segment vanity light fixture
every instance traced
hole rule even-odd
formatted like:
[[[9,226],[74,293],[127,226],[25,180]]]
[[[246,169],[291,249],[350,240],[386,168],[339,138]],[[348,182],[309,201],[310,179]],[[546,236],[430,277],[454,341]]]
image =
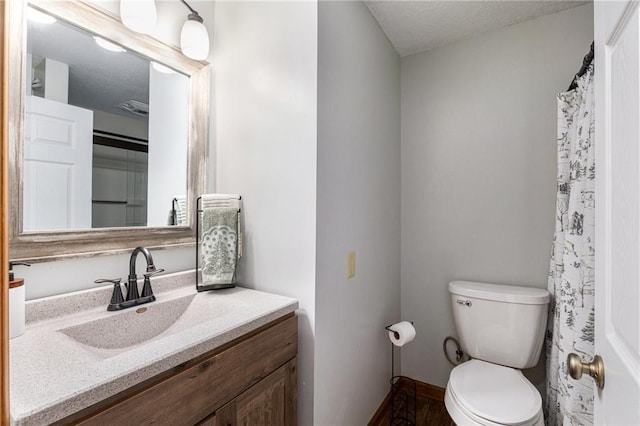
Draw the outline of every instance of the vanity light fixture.
[[[134,31],[139,33],[148,34],[152,33],[156,26],[157,14],[155,0],[120,0],[120,14],[122,22],[125,26]]]
[[[115,52],[125,52],[127,51],[118,45],[101,38],[99,37],[95,36],[93,37],[98,45],[103,48],[110,51]]]
[[[58,21],[54,17],[44,13],[31,7],[27,7],[27,19],[34,22],[45,24],[52,24]]]
[[[181,49],[184,55],[195,60],[203,60],[207,58],[209,53],[209,36],[206,28],[203,23],[203,18],[184,0],[180,0],[190,11],[186,21],[183,26],[180,39],[181,45]]]

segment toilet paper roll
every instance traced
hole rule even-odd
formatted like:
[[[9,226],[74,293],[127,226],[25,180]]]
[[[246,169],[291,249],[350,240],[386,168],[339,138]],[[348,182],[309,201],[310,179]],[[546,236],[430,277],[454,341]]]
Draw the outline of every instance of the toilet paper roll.
[[[394,324],[389,327],[389,338],[395,346],[402,346],[410,342],[415,338],[416,334],[416,330],[410,322],[406,321],[404,321]]]

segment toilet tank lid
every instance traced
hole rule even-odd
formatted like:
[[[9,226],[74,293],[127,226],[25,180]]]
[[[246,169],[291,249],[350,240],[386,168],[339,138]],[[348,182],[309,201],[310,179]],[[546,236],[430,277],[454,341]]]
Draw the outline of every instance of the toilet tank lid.
[[[471,281],[451,281],[448,286],[450,293],[456,295],[496,301],[525,304],[545,304],[549,303],[550,295],[548,291],[540,288],[516,286],[475,282]]]

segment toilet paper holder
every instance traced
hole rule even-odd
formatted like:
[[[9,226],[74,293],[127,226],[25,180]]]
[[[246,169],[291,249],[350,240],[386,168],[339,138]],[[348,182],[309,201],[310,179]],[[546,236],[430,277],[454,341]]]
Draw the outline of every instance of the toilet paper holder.
[[[394,333],[394,336],[397,340],[400,337],[398,332],[394,331],[396,330],[391,330],[391,328],[389,328],[395,324],[391,324],[384,327],[385,329],[386,330]],[[412,321],[409,322],[413,325],[414,325],[414,322]]]
[[[394,360],[395,345],[391,341],[391,375],[390,386],[391,412],[390,425],[415,426],[417,417],[417,388],[415,380],[405,376],[399,375],[395,376],[395,358]],[[399,340],[400,334],[390,328],[395,324],[390,324],[383,328],[389,332],[393,332],[395,338]],[[411,325],[414,325],[414,321],[410,321]]]

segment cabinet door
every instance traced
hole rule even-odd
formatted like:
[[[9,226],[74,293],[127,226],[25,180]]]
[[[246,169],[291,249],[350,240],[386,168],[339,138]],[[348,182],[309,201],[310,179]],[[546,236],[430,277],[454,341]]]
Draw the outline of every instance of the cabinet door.
[[[248,426],[253,425],[294,426],[296,422],[296,406],[297,402],[296,393],[296,360],[295,358],[256,384],[217,411],[212,418],[216,420],[205,423],[217,426]]]

